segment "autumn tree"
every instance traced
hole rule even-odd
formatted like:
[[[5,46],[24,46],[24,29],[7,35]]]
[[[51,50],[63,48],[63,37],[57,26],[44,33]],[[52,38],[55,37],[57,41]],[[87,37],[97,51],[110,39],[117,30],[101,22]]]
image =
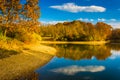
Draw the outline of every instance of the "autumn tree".
[[[31,35],[34,33],[38,33],[39,32],[39,28],[37,27],[41,24],[38,21],[38,20],[40,16],[40,11],[39,7],[38,3],[39,5],[39,0],[26,0],[26,3],[25,4],[21,4],[20,1],[21,0],[0,0],[0,30],[4,36],[6,36],[12,38],[16,38],[23,41],[27,39],[28,36],[30,37],[28,39],[31,39]],[[19,39],[20,38],[22,39]]]
[[[69,41],[98,41],[110,39],[109,38],[112,32],[112,27],[109,25],[105,23],[101,22],[99,22],[95,25],[91,24],[93,23],[78,21],[77,20],[75,21],[69,22],[59,23],[55,25],[47,25],[43,27],[40,27],[42,33],[45,33],[44,36],[52,35],[49,37],[52,37],[56,40]]]
[[[0,21],[2,27],[3,33],[6,37],[6,33],[7,31],[11,26],[12,25],[19,22],[19,15],[22,8],[22,5],[20,4],[20,0],[0,0],[0,19],[3,21]]]
[[[114,42],[119,42],[120,38],[120,29],[114,29],[112,32],[112,34],[110,38],[112,40],[114,40]]]
[[[39,2],[39,0],[26,0],[26,5],[25,3],[24,8],[22,12],[23,15],[22,15],[24,19],[22,19],[26,22],[24,23],[28,25],[26,26],[28,26],[30,31],[36,31],[37,33],[38,27],[37,29],[38,25],[40,25],[38,21],[38,20],[40,16],[40,9],[38,4]]]
[[[96,30],[93,24],[91,23],[86,23],[85,27],[84,25],[85,30],[84,28],[85,32],[86,40],[89,41],[95,41],[96,39]]]
[[[108,39],[108,38],[111,34],[112,33],[112,29],[111,25],[105,24],[107,23],[99,22],[95,25],[95,27],[98,33],[98,39],[100,40],[104,40]]]
[[[39,2],[39,0],[27,0],[25,5],[24,6],[24,12],[23,12],[26,20],[29,21],[37,21],[39,19],[40,15],[40,9],[38,4]]]

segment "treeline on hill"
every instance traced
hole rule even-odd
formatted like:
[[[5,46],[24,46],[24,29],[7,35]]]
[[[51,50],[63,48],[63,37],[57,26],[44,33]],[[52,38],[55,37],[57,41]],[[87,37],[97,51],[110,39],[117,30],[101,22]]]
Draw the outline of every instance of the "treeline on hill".
[[[41,38],[37,34],[39,31],[39,27],[38,29],[39,24],[38,20],[40,16],[40,9],[38,5],[39,1],[40,0],[26,0],[26,3],[21,3],[21,0],[0,0],[0,41],[3,40],[12,39],[16,39],[23,42],[29,42],[33,40],[34,41],[36,39]]]
[[[54,39],[52,40],[65,41],[104,41],[110,39],[111,39],[111,38],[111,34],[113,37],[114,35],[113,39],[115,37],[115,38],[116,39],[117,38],[119,37],[116,32],[117,31],[112,29],[112,28],[113,27],[107,24],[102,22],[98,22],[97,24],[93,25],[92,23],[79,21],[76,20],[76,21],[69,22],[59,23],[55,25],[44,25],[40,27],[41,36],[44,37],[50,37]],[[114,36],[115,34],[116,36],[117,37]],[[118,31],[120,32],[120,30]],[[118,34],[120,35],[120,33]]]

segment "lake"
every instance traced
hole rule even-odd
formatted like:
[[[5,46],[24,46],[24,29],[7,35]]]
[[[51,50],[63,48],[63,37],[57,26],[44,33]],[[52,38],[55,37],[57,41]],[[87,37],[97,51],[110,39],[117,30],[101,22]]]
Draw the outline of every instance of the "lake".
[[[85,45],[63,44],[59,45],[61,44],[57,45],[49,45],[55,47],[58,51],[55,57],[48,63],[42,67],[38,69],[35,71],[38,75],[39,80],[120,80],[120,45],[115,44],[111,45]]]

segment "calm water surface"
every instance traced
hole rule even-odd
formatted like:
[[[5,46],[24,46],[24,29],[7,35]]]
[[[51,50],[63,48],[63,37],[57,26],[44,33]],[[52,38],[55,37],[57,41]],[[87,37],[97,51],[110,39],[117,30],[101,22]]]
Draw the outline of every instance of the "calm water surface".
[[[103,45],[99,46],[81,45],[73,45],[67,44],[69,45],[64,44],[66,45],[51,45],[54,47],[58,50],[58,52],[56,56],[47,64],[41,68],[38,69],[34,72],[38,73],[39,77],[39,80],[120,80],[120,46],[118,45]]]

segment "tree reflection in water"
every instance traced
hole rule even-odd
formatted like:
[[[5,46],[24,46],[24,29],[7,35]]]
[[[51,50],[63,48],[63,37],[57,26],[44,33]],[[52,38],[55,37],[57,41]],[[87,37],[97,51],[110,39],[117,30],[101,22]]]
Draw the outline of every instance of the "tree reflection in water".
[[[62,58],[62,57],[73,60],[89,59],[92,59],[94,57],[98,59],[99,60],[104,60],[108,57],[111,56],[111,48],[107,46],[103,45],[95,46],[97,45],[80,45],[66,44],[67,45],[63,44],[65,45],[54,45],[54,46],[58,51],[58,53],[56,55],[57,57]]]
[[[39,74],[39,80],[120,80],[118,67],[120,67],[120,65],[118,64],[120,60],[120,56],[119,51],[120,53],[120,49],[119,45],[108,44],[100,45],[90,45],[72,44],[58,44],[56,45],[51,45],[51,46],[56,48],[58,52],[56,53],[56,57],[53,58],[47,65],[42,68],[37,69],[37,73]],[[104,61],[101,61],[102,60]]]

